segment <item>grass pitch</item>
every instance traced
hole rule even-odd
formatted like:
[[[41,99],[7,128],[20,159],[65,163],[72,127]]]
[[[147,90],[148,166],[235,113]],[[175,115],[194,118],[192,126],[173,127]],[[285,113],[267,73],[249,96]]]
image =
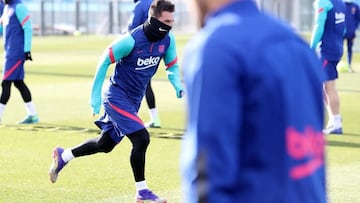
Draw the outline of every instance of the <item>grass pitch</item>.
[[[51,152],[54,146],[72,147],[87,139],[97,136],[99,131],[92,122],[97,118],[91,117],[91,110],[88,103],[93,76],[95,72],[97,61],[108,44],[116,38],[115,36],[80,36],[78,37],[35,37],[33,44],[33,62],[27,62],[26,67],[27,74],[25,80],[32,92],[40,117],[40,123],[35,125],[14,125],[17,121],[22,119],[26,113],[22,100],[17,90],[13,88],[11,97],[3,117],[0,129],[0,202],[26,202],[30,203],[47,202],[117,202],[128,203],[134,200],[135,189],[129,162],[130,144],[126,137],[110,154],[97,154],[92,156],[79,158],[69,163],[61,173],[57,183],[51,184],[48,178],[47,172],[51,163]],[[341,73],[338,82],[345,132],[343,136],[327,135],[328,185],[329,197],[332,203],[359,202],[360,176],[358,172],[360,168],[360,61],[359,54],[355,54],[353,67],[357,73]],[[184,132],[185,120],[185,107],[184,100],[177,99],[174,91],[167,80],[162,65],[152,83],[161,117],[163,128],[150,131],[151,135],[151,143],[148,149],[146,171],[146,176],[149,187],[158,194],[167,198],[169,202],[174,203],[181,202],[181,193],[179,167],[180,139]],[[188,38],[179,36],[177,45],[180,60],[184,44]],[[148,119],[148,114],[145,102],[140,110],[140,115],[146,123]],[[109,75],[113,69],[109,68]]]

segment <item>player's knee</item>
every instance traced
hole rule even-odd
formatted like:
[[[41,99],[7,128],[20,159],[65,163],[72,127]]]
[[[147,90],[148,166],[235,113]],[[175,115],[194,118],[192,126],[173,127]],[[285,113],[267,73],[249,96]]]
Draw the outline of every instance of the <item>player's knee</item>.
[[[23,80],[15,80],[14,83],[15,87],[19,89],[21,89],[25,87],[26,86]]]
[[[105,153],[108,153],[112,151],[114,149],[112,148],[108,148],[110,147],[106,148],[101,148],[101,151]]]
[[[1,84],[1,85],[3,89],[8,89],[11,85],[11,81],[5,80],[3,80]]]
[[[140,130],[128,135],[128,137],[132,143],[134,149],[146,149],[150,142],[150,137],[148,132],[145,128],[141,130]]]
[[[97,140],[97,145],[99,153],[100,152],[108,153],[112,151],[116,145],[116,144],[106,132],[105,134],[100,137],[101,138]]]

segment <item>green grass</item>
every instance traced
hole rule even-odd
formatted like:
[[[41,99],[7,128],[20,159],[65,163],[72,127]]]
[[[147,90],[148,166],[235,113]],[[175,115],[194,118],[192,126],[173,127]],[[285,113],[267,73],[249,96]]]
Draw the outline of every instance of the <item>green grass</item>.
[[[88,103],[90,89],[97,62],[104,49],[116,37],[86,36],[79,37],[34,37],[33,57],[35,61],[26,63],[27,74],[26,81],[32,91],[33,97],[42,123],[30,126],[20,126],[14,124],[25,116],[26,112],[19,93],[13,88],[11,97],[2,120],[4,125],[0,126],[0,202],[28,202],[32,203],[43,202],[119,202],[123,203],[133,202],[135,189],[129,162],[130,146],[129,140],[125,139],[110,154],[97,154],[90,157],[83,157],[69,163],[67,167],[62,171],[57,184],[51,184],[48,179],[47,171],[51,163],[51,154],[52,148],[58,145],[65,147],[72,147],[87,139],[98,135],[98,130],[93,123],[96,118],[92,117],[90,107]],[[359,202],[360,196],[358,192],[360,185],[360,128],[359,124],[360,112],[360,55],[356,53],[353,66],[357,74],[342,73],[338,82],[341,100],[341,110],[343,115],[345,135],[341,136],[327,135],[328,187],[330,200],[334,203],[353,202]],[[162,122],[164,128],[150,131],[152,137],[147,156],[146,176],[149,187],[166,198],[172,203],[181,202],[181,185],[179,169],[180,138],[184,131],[185,121],[185,104],[183,100],[176,99],[175,93],[166,77],[162,65],[156,75],[153,85]],[[179,58],[181,59],[183,46],[189,37],[178,36],[178,43]],[[148,121],[148,111],[145,103],[139,112],[144,121]],[[113,72],[111,67],[109,73]]]

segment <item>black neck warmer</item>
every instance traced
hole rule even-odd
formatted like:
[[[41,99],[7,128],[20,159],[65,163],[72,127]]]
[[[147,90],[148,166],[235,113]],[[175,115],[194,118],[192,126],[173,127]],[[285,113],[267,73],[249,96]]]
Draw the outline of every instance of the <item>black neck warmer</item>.
[[[143,26],[144,31],[145,35],[149,41],[153,42],[158,41],[164,38],[168,33],[171,29],[171,26],[169,26],[163,23],[157,19],[153,17],[152,17],[146,21]]]
[[[5,0],[4,3],[6,4],[10,4],[11,2],[11,0]]]

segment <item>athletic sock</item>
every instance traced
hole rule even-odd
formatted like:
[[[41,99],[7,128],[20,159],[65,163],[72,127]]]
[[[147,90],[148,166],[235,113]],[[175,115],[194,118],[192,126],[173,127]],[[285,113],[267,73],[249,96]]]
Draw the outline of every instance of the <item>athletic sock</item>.
[[[61,156],[64,162],[66,163],[73,159],[74,157],[73,153],[72,153],[71,149],[65,149],[62,154]]]
[[[137,182],[136,181],[135,186],[138,193],[140,190],[148,189],[146,182],[146,180],[143,181]]]
[[[1,102],[0,105],[0,120],[2,116],[5,109],[5,106],[7,105],[2,104]]]
[[[340,114],[336,114],[338,115],[333,115],[332,120],[332,122],[335,128],[339,128],[342,127],[342,118]]]
[[[151,121],[151,122],[155,123],[160,124],[160,120],[158,114],[157,108],[151,108],[153,109],[149,109],[149,113]]]
[[[33,116],[37,115],[36,109],[34,103],[32,101],[25,103],[25,104],[27,111],[28,115]]]

